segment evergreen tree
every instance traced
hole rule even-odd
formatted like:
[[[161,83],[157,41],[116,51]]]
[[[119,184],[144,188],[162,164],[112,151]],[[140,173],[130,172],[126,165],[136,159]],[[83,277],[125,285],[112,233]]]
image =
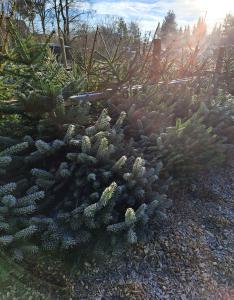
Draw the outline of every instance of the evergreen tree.
[[[135,22],[130,22],[130,24],[128,26],[128,35],[130,42],[130,44],[132,48],[132,50],[138,51],[140,49],[141,45],[140,36],[141,36],[140,31],[140,29],[137,23]]]
[[[135,154],[131,149],[123,131],[123,124],[127,114],[123,111],[111,126],[111,120],[105,108],[95,123],[87,128],[81,133],[76,126],[70,124],[63,139],[47,141],[40,139],[35,140],[28,136],[24,137],[23,142],[12,145],[12,141],[2,139],[7,146],[0,153],[0,166],[4,175],[0,177],[0,242],[5,248],[10,250],[17,259],[22,259],[26,251],[36,252],[38,244],[43,250],[71,250],[89,242],[95,245],[101,241],[106,241],[119,245],[127,243],[131,244],[148,237],[150,233],[147,229],[149,225],[165,217],[163,212],[170,203],[164,193],[167,188],[158,177],[163,164],[159,161],[152,167],[143,159]],[[18,182],[8,184],[9,178]]]
[[[119,36],[124,39],[126,39],[128,36],[128,30],[127,25],[124,19],[122,17],[118,19],[117,24],[117,32],[118,36]]]
[[[190,26],[188,25],[186,29],[186,33],[185,36],[188,41],[190,38]]]
[[[193,29],[192,39],[193,45],[194,46],[195,46],[199,43],[203,42],[207,32],[207,26],[205,20],[205,18],[200,17],[197,22],[197,23]]]
[[[163,42],[166,43],[173,39],[173,35],[175,35],[177,31],[177,29],[176,16],[174,12],[170,10],[165,17],[162,24],[161,29],[160,36]]]
[[[221,23],[220,25],[215,24],[215,25],[212,30],[211,34],[209,35],[209,39],[210,45],[215,46],[216,46],[220,45],[222,34],[222,27]]]
[[[223,37],[222,42],[227,45],[233,45],[234,43],[234,15],[230,14],[227,14],[224,21],[222,35]]]

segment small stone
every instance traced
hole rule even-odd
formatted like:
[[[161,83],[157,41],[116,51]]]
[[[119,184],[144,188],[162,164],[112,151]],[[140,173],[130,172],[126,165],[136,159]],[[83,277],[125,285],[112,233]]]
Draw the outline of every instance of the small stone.
[[[87,262],[85,262],[84,265],[88,268],[92,267],[91,266],[91,264]]]

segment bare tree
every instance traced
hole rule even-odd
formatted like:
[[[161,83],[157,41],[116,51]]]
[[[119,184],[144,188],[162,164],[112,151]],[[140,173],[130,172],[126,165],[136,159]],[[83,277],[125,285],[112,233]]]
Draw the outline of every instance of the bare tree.
[[[57,25],[57,30],[60,35],[60,32],[63,36],[65,43],[68,44],[70,43],[72,29],[75,22],[79,21],[82,15],[91,13],[91,11],[89,11],[82,9],[81,5],[82,1],[72,0],[52,0],[52,7],[56,21]]]
[[[35,2],[35,11],[38,16],[39,16],[41,24],[41,26],[43,34],[46,34],[46,21],[49,14],[51,10],[50,6],[49,5],[49,0],[34,0]]]
[[[35,9],[35,1],[33,0],[15,0],[15,4],[16,10],[18,13],[23,19],[28,21],[32,28],[33,34],[35,31],[35,27],[34,23],[36,14]]]

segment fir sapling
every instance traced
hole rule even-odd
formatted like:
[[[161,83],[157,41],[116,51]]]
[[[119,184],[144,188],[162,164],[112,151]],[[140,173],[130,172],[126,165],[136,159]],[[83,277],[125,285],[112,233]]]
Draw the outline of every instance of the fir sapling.
[[[34,235],[38,233],[38,228],[30,224],[30,219],[32,215],[36,211],[37,207],[37,203],[40,199],[44,198],[44,192],[37,192],[18,199],[14,195],[14,193],[17,193],[17,186],[15,183],[11,183],[0,187],[0,243],[4,250],[5,249],[11,254],[14,259],[18,260],[22,260],[25,255],[30,254],[35,254],[39,248],[38,246],[33,244],[32,239]]]
[[[129,151],[129,140],[125,138],[123,127],[126,114],[122,113],[113,125],[107,112],[104,108],[95,124],[82,131],[78,131],[75,125],[69,125],[63,139],[50,140],[23,138],[29,146],[19,153],[25,162],[23,171],[24,181],[21,185],[21,189],[17,189],[16,184],[9,184],[0,187],[0,195],[4,196],[0,212],[3,218],[1,227],[5,230],[2,236],[3,241],[14,253],[18,260],[24,256],[27,246],[32,246],[32,253],[38,247],[47,251],[70,251],[88,243],[95,244],[101,240],[120,241],[124,243],[134,243],[147,235],[148,225],[159,220],[160,211],[164,211],[168,200],[161,191],[166,188],[159,180],[160,169],[156,163],[154,168],[144,159],[137,156],[135,151]],[[3,150],[4,158],[7,152],[14,154],[16,150]],[[20,170],[14,170],[16,177],[20,175]],[[7,214],[9,222],[5,222]],[[17,228],[12,226],[13,221]]]
[[[69,249],[78,247],[81,243],[95,242],[95,236],[104,237],[110,235],[109,227],[121,221],[127,211],[136,210],[139,216],[135,223],[128,226],[129,233],[117,236],[125,242],[137,241],[137,236],[142,234],[144,226],[153,219],[154,215],[149,213],[150,203],[158,198],[158,202],[167,202],[166,198],[160,197],[160,187],[157,183],[159,170],[153,168],[149,169],[145,167],[145,161],[140,157],[128,159],[126,155],[121,155],[125,148],[124,135],[121,127],[125,114],[123,113],[114,125],[110,126],[110,119],[105,109],[95,124],[86,130],[84,135],[76,134],[70,126],[64,140],[65,144],[63,150],[64,156],[58,166],[53,172],[45,170],[32,169],[32,173],[38,186],[42,186],[40,182],[46,180],[52,184],[43,187],[48,198],[56,199],[50,213],[53,218],[46,225],[44,218],[38,219],[37,226],[45,228],[41,238],[43,249]],[[137,209],[145,204],[144,222]]]

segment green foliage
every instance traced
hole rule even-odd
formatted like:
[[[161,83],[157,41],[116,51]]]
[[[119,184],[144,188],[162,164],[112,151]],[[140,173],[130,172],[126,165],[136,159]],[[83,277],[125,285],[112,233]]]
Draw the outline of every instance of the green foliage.
[[[214,132],[222,139],[227,143],[233,144],[234,128],[234,96],[226,93],[222,90],[220,90],[218,95],[212,100],[206,103],[206,112],[204,115],[204,123],[208,125],[208,126],[212,126]]]
[[[7,100],[11,98],[13,94],[13,86],[9,83],[5,81],[7,80],[4,80],[4,77],[0,75],[0,101],[5,100]]]
[[[48,48],[49,37],[47,43],[39,43],[31,35],[26,38],[22,38],[12,24],[10,34],[12,41],[12,47],[6,54],[0,53],[0,94],[4,94],[0,100],[5,100],[11,97],[15,101],[1,101],[0,105],[1,123],[0,130],[4,131],[6,127],[11,128],[11,135],[17,136],[14,132],[20,132],[22,137],[23,133],[32,134],[39,134],[44,133],[49,127],[51,131],[56,131],[60,125],[66,123],[65,110],[68,118],[72,122],[72,114],[77,120],[77,115],[80,105],[78,104],[78,109],[73,106],[65,107],[65,100],[71,95],[82,90],[82,78],[75,78],[73,73],[67,72],[65,68],[57,62],[55,57]],[[84,110],[81,114],[84,119]],[[41,130],[44,125],[45,129]]]
[[[29,127],[25,124],[23,128],[22,127],[22,119],[19,115],[15,114],[16,115],[11,114],[13,115],[4,115],[0,117],[0,135],[3,135],[9,137],[17,137],[22,135],[22,131],[26,133],[26,132],[29,133]],[[2,107],[1,104],[0,107]]]
[[[144,151],[147,158],[153,161],[157,158],[163,159],[164,167],[164,171],[169,172],[169,174],[173,175],[175,179],[190,179],[188,178],[197,176],[198,171],[206,170],[210,167],[219,165],[223,163],[225,159],[225,146],[217,135],[214,134],[212,128],[207,128],[200,119],[193,116],[185,122],[183,124],[180,119],[177,119],[176,125],[172,127],[167,127],[166,130],[159,134],[151,135],[148,139],[144,139],[144,145],[146,145]]]
[[[23,107],[24,111],[29,113],[40,114],[51,111],[55,106],[56,97],[60,94],[65,82],[68,81],[68,76],[62,66],[57,63],[54,57],[50,54],[46,44],[44,45],[38,45],[38,42],[34,41],[32,37],[30,37],[26,40],[19,38],[16,41],[16,45],[8,54],[1,57],[1,62],[3,66],[1,72],[5,79],[3,80],[10,82],[14,85],[15,96]]]
[[[203,97],[207,90],[203,91],[202,87],[195,81],[187,84],[182,83],[149,87],[146,87],[135,95],[123,100],[123,97],[119,96],[120,95],[109,101],[110,109],[114,117],[116,112],[118,113],[122,110],[126,111],[128,117],[127,132],[137,138],[142,134],[149,135],[164,129],[168,126],[172,126],[175,125],[176,119],[180,118],[184,121],[193,115],[192,114],[198,110],[200,104],[200,100],[197,94],[197,89],[200,88],[201,92],[199,97]]]
[[[229,151],[233,146],[233,97],[224,93],[215,97],[209,94],[212,90],[212,86],[205,88],[206,80],[201,84],[195,80],[194,82],[186,84],[169,85],[151,89],[147,91],[140,92],[122,102],[118,96],[109,102],[113,115],[121,109],[127,110],[127,119],[125,122],[124,130],[125,134],[130,140],[133,139],[132,145],[140,156],[146,158],[152,166],[159,158],[163,161],[163,173],[169,175],[173,175],[175,179],[183,179],[197,176],[197,172],[212,167],[220,165],[224,162]]]

